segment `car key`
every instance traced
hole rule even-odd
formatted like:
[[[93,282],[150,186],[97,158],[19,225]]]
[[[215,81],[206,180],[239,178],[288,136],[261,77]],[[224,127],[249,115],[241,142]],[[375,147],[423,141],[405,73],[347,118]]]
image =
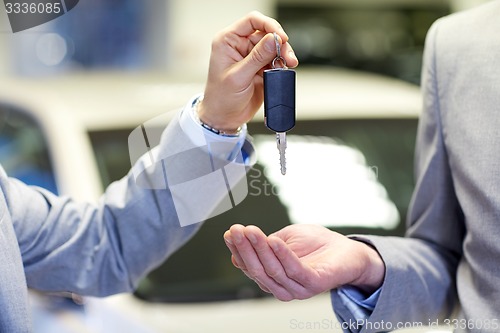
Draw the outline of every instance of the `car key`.
[[[264,109],[265,125],[270,129],[276,133],[277,147],[279,151],[281,172],[284,176],[286,173],[286,165],[285,152],[287,144],[286,139],[286,132],[293,128],[295,124],[295,87],[296,75],[295,71],[291,70],[286,67],[286,61],[281,55],[280,45],[277,34],[274,33],[276,43],[277,55],[272,64],[272,69],[264,71]],[[279,61],[283,67],[276,66]]]

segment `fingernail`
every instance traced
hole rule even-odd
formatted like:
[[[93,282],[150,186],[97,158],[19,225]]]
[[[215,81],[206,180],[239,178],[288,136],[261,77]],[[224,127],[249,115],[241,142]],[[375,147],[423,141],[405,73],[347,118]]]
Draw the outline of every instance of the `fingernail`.
[[[273,39],[270,38],[266,41],[265,46],[266,50],[271,53],[276,53],[276,44],[273,37]]]
[[[233,245],[233,243],[230,237],[228,236],[226,237],[224,237],[225,242],[231,245]]]
[[[298,60],[293,50],[290,50],[288,53],[290,57],[296,60]]]
[[[233,235],[232,233],[232,241],[235,243],[241,243],[242,239],[242,235],[238,233],[234,233]]]

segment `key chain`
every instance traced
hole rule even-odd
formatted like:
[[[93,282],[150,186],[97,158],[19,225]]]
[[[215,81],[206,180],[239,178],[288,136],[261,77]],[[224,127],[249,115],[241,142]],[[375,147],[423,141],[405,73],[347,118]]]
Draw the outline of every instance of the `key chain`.
[[[295,95],[296,73],[286,67],[286,61],[281,55],[281,46],[277,34],[274,33],[277,54],[271,63],[272,69],[265,70],[263,75],[264,81],[264,110],[265,124],[268,128],[276,133],[277,147],[279,151],[281,172],[284,176],[286,173],[286,165],[285,152],[287,144],[286,141],[286,132],[295,127]],[[281,68],[276,66],[278,62],[281,63]]]

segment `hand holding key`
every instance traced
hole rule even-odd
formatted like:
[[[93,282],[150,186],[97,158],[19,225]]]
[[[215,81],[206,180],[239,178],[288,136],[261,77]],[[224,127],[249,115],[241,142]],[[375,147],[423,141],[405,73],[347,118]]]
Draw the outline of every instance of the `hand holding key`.
[[[264,107],[265,123],[268,128],[276,132],[277,148],[278,146],[282,174],[286,175],[286,161],[285,157],[286,143],[286,132],[293,128],[295,124],[295,84],[296,76],[295,71],[287,69],[286,61],[281,55],[281,46],[277,34],[274,33],[276,48],[276,56],[272,62],[272,69],[264,71]],[[279,62],[282,67],[277,67]]]
[[[270,68],[270,64],[276,56],[275,40],[273,36],[273,31],[278,34],[281,46],[281,55],[291,68],[297,66],[298,62],[288,41],[288,37],[277,21],[258,12],[253,12],[220,32],[213,40],[209,72],[203,100],[198,107],[198,115],[203,122],[219,130],[230,132],[252,119],[263,103],[263,71]]]

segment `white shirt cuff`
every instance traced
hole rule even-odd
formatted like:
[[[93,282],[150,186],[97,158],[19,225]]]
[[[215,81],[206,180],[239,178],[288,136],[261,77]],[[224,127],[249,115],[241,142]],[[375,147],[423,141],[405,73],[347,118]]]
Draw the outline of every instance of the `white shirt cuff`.
[[[227,136],[219,135],[201,126],[197,121],[194,113],[196,112],[195,107],[197,100],[202,97],[202,94],[198,94],[189,101],[181,111],[179,123],[182,129],[196,146],[206,146],[210,147],[211,144],[222,142],[231,144],[224,146],[232,148],[225,151],[218,151],[215,157],[229,160],[233,160],[241,149],[245,141],[247,132],[247,128],[246,124],[243,125],[238,136]]]

